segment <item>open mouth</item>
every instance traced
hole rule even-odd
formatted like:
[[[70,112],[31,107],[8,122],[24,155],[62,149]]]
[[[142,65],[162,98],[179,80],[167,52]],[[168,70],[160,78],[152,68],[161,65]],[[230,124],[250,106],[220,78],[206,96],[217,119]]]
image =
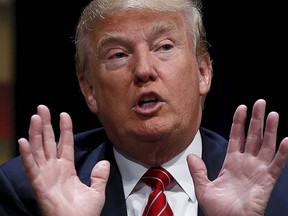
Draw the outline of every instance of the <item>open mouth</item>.
[[[150,95],[146,95],[140,98],[140,100],[138,102],[138,106],[141,107],[145,108],[146,107],[150,107],[156,105],[159,100],[159,99],[156,95],[152,94],[148,94]]]

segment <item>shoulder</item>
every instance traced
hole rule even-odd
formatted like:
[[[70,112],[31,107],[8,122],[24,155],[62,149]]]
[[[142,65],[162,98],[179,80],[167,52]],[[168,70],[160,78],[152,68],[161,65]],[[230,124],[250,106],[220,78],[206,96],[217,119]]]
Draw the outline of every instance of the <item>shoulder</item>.
[[[101,150],[105,147],[104,143],[107,143],[108,139],[105,132],[103,128],[98,128],[75,134],[74,136],[75,160],[76,164],[78,164],[78,160],[82,160],[93,152],[94,155],[100,154]],[[11,179],[7,181],[14,181],[16,178],[18,182],[18,180],[23,178],[25,179],[26,177],[24,173],[24,170],[21,158],[19,155],[5,162],[0,165],[0,180],[7,179]]]
[[[225,158],[228,142],[224,137],[217,133],[213,131],[206,128],[201,127],[200,130],[201,137],[202,141],[202,158],[207,168],[208,172],[208,176],[210,180],[216,179],[221,169],[223,162]]]
[[[78,133],[74,135],[74,143],[75,147],[77,147],[81,149],[84,148],[86,149],[91,148],[93,149],[98,147],[100,145],[108,141],[108,139],[106,135],[106,133],[103,127],[99,127],[101,128],[97,128],[82,132]]]
[[[215,132],[209,129],[202,127],[199,130],[200,132],[203,144],[204,145],[208,144],[209,145],[211,144],[216,145],[225,149],[226,149],[228,144],[228,140],[218,133]]]

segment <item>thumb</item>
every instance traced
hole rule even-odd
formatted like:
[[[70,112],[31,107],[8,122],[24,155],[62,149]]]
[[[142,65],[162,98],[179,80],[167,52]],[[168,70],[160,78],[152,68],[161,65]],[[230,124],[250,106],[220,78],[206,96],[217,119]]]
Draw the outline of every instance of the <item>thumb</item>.
[[[99,193],[104,197],[105,195],[105,191],[108,179],[110,172],[110,164],[108,161],[104,160],[103,161],[99,161],[94,167],[92,170],[91,175],[91,188],[92,188]]]
[[[196,193],[196,195],[199,197],[201,195],[205,188],[208,183],[210,182],[207,176],[207,170],[205,165],[202,159],[195,155],[191,154],[187,156],[187,159],[189,170],[194,182]]]

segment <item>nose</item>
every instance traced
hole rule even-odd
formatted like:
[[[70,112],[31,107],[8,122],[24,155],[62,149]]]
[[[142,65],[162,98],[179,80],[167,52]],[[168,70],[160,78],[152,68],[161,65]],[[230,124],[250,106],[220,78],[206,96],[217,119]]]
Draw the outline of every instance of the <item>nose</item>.
[[[144,83],[150,81],[154,81],[156,80],[158,76],[156,68],[155,60],[152,53],[146,48],[142,48],[135,54],[134,59],[135,57],[134,62],[135,65],[134,70],[134,81],[136,84],[140,83]]]

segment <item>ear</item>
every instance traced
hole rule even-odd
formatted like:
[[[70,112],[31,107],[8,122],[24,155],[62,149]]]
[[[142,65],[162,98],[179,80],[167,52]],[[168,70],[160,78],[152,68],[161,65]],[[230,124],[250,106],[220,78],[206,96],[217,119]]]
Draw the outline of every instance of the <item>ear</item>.
[[[213,74],[212,73],[212,65],[209,53],[204,55],[200,55],[202,56],[198,57],[197,61],[199,69],[199,91],[201,96],[205,96],[209,91],[211,86],[211,82]]]
[[[91,81],[89,81],[87,76],[83,75],[79,75],[78,78],[78,80],[81,90],[82,93],[91,112],[95,114],[99,113],[98,112],[98,108],[97,103],[95,96],[95,90]]]

